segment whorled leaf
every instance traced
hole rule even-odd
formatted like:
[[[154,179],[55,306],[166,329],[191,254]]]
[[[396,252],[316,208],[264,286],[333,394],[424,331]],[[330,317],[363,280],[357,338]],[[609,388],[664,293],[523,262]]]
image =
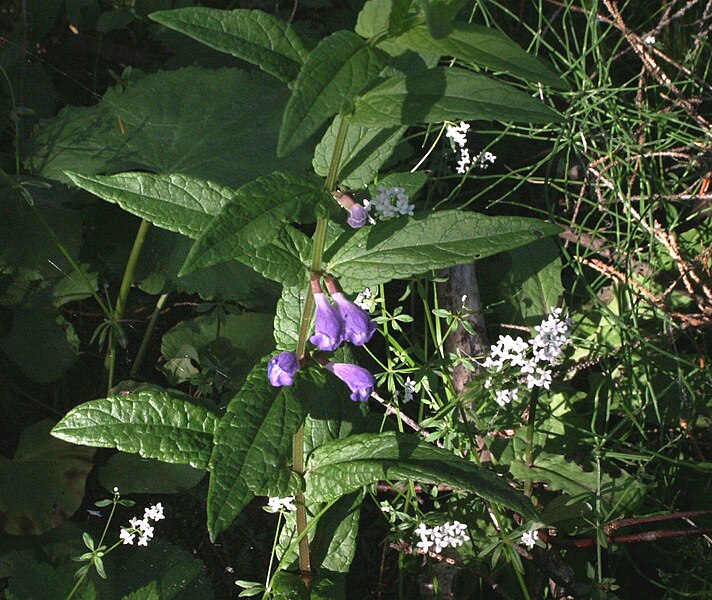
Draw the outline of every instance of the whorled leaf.
[[[65,441],[90,446],[115,448],[124,452],[133,452],[145,457],[173,463],[186,463],[198,469],[206,469],[213,444],[213,436],[219,420],[218,415],[190,397],[175,391],[162,389],[157,386],[146,386],[142,389],[87,402],[72,409],[52,430],[52,435]]]

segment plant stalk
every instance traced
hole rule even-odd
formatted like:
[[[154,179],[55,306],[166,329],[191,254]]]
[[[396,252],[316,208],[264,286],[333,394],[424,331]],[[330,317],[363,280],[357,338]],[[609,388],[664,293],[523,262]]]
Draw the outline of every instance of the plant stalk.
[[[133,378],[138,374],[151,337],[156,325],[158,318],[168,296],[168,293],[163,293],[158,299],[144,335],[140,346],[130,372],[130,377]]]
[[[133,284],[135,270],[148,232],[150,228],[150,222],[143,218],[138,230],[126,265],[121,284],[119,294],[112,316],[112,326],[109,332],[109,345],[105,361],[105,366],[108,372],[108,391],[110,391],[113,385],[116,355],[116,339],[114,333],[114,327],[119,327],[122,319],[130,290]]]
[[[527,468],[533,467],[533,442],[535,427],[536,411],[538,402],[539,388],[534,388],[531,395],[528,411],[526,438],[525,460]],[[524,481],[524,492],[526,496],[531,498],[533,489],[533,480],[531,475]]]
[[[296,494],[296,527],[299,540],[299,559],[300,573],[306,587],[310,589],[312,577],[308,537],[305,533],[307,526],[306,510],[303,491],[300,487]],[[339,168],[348,129],[348,123],[342,115],[325,184],[326,191],[330,193],[335,192]],[[304,357],[314,303],[313,293],[310,285],[308,288],[300,326],[296,352],[300,360]],[[320,273],[322,266],[322,261],[328,224],[328,219],[318,219],[313,239],[311,273]],[[293,471],[301,477],[304,473],[304,428],[303,423],[294,435],[292,456],[293,460]]]

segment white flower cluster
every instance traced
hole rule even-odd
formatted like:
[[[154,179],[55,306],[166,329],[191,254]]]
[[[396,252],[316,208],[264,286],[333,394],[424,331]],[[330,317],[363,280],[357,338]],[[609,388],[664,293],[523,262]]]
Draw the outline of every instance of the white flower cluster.
[[[549,390],[552,380],[552,368],[562,361],[565,349],[570,342],[570,333],[571,321],[569,317],[562,318],[562,308],[553,308],[550,314],[535,328],[536,336],[527,342],[520,337],[500,336],[496,344],[491,346],[490,353],[483,363],[484,368],[494,373],[501,373],[512,368],[519,368],[519,376],[516,380],[518,384],[525,384],[529,390],[539,386]],[[500,389],[496,393],[496,401],[500,406],[504,406],[518,399],[517,387]],[[492,377],[485,380],[485,387],[490,388],[493,384]]]
[[[538,531],[534,530],[530,530],[523,533],[521,537],[521,544],[525,546],[530,550],[536,545],[536,541],[540,538],[539,537]]]
[[[366,201],[365,205],[370,217],[373,211],[380,220],[384,220],[401,215],[413,215],[414,207],[405,191],[402,187],[395,187],[387,188],[381,184],[377,187],[378,193],[370,202]]]
[[[460,158],[457,169],[457,173],[464,174],[471,163],[471,159],[469,151],[467,147],[467,139],[466,134],[470,127],[469,123],[464,122],[460,122],[459,126],[448,125],[447,129],[446,136],[452,139],[453,143],[459,147],[460,154]]]
[[[434,553],[439,553],[444,549],[448,547],[455,548],[461,546],[471,539],[465,534],[467,526],[456,520],[451,524],[448,522],[440,526],[429,528],[422,522],[414,532],[421,540],[415,545],[424,552],[428,552],[432,546]]]
[[[467,146],[467,132],[471,126],[465,122],[460,122],[459,126],[447,125],[446,136],[451,138],[454,144],[459,148],[460,156],[456,172],[460,174],[466,173],[470,165],[474,163]],[[488,150],[479,154],[474,161],[480,168],[485,169],[495,162],[497,157]]]
[[[275,513],[284,510],[289,512],[296,511],[296,506],[294,503],[294,496],[288,496],[284,498],[272,497],[268,498],[268,511]]]
[[[143,519],[133,518],[129,520],[130,528],[122,528],[119,535],[124,544],[133,545],[135,537],[138,536],[137,546],[147,546],[149,540],[154,537],[154,528],[151,524],[151,521],[158,521],[164,519],[163,508],[160,502],[144,510]]]
[[[364,310],[371,312],[375,309],[376,303],[377,293],[373,291],[367,287],[361,292],[357,296],[354,301],[354,305],[355,304]]]
[[[643,43],[648,46],[653,45],[656,43],[656,37],[653,35],[649,35],[644,38]]]

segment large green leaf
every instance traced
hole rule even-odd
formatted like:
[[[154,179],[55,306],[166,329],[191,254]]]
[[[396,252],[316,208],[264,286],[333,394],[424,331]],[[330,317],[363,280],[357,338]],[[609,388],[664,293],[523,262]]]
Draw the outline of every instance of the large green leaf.
[[[92,469],[94,449],[67,444],[50,436],[51,422],[41,421],[22,430],[13,460],[0,455],[0,530],[15,535],[39,535],[61,524],[78,510],[83,499],[86,479]]]
[[[343,149],[339,172],[339,180],[342,185],[355,189],[362,188],[373,181],[383,163],[390,157],[405,131],[405,127],[390,127],[386,128],[351,125],[348,129]],[[312,164],[315,171],[318,175],[326,176],[328,172],[338,131],[342,117],[338,114],[316,148]]]
[[[192,67],[173,71],[163,71],[122,81],[108,91],[97,105],[90,107],[66,107],[53,119],[41,122],[35,130],[27,163],[28,168],[49,178],[67,181],[64,171],[70,170],[86,176],[136,170],[144,170],[164,174],[184,174],[235,187],[276,170],[299,172],[308,168],[310,155],[295,155],[283,160],[276,158],[276,146],[282,115],[290,92],[285,86],[268,75],[258,72],[245,72],[234,69],[205,69]]]
[[[456,68],[435,68],[412,75],[391,77],[370,90],[356,100],[354,113],[348,117],[350,122],[364,126],[378,126],[382,127],[465,120],[496,120],[508,122],[547,123],[562,121],[562,117],[547,105],[510,85],[467,70]]]
[[[513,489],[501,478],[492,472],[425,442],[415,436],[396,432],[388,432],[377,434],[361,434],[323,444],[312,453],[308,463],[306,497],[308,502],[329,501],[380,480],[414,480],[429,484],[444,484],[460,490],[472,493],[516,511],[530,518],[535,518],[536,512],[528,499],[521,493]]]
[[[291,456],[292,436],[302,421],[303,414],[301,406],[290,389],[273,387],[267,382],[266,359],[255,367],[238,393],[230,402],[216,432],[214,449],[210,461],[210,485],[208,495],[208,530],[212,539],[229,526],[237,515],[257,493],[267,495],[274,488],[286,488],[290,473],[288,466]]]
[[[559,231],[558,227],[538,220],[516,217],[489,217],[477,213],[460,211],[439,211],[411,217],[405,216],[381,222],[374,226],[359,229],[344,241],[327,261],[326,270],[339,278],[342,286],[347,292],[357,292],[365,288],[395,279],[408,277],[430,270],[461,264],[514,248]]]
[[[564,82],[552,68],[537,58],[529,54],[506,36],[493,28],[457,21],[447,36],[435,40],[429,33],[426,25],[416,25],[396,38],[387,40],[391,43],[415,51],[450,56],[495,70],[500,70],[523,78],[530,81],[540,82],[557,87],[565,87]]]
[[[116,448],[122,451],[137,453],[144,457],[158,459],[165,462],[186,463],[198,469],[207,468],[213,442],[213,435],[218,423],[218,416],[213,412],[190,397],[171,390],[167,390],[147,385],[144,389],[87,402],[72,409],[52,430],[53,436],[69,442],[91,446]]]
[[[372,82],[384,65],[383,53],[367,44],[354,33],[347,31],[338,31],[323,40],[319,44],[309,55],[297,78],[294,89],[285,110],[279,138],[278,152],[280,156],[288,155],[316,132],[327,120],[349,104],[356,95]]]
[[[275,240],[289,222],[308,223],[316,220],[316,210],[319,205],[331,202],[329,195],[325,192],[321,181],[315,178],[300,178],[280,173],[275,173],[267,177],[260,178],[238,189],[234,196],[198,239],[188,256],[182,270],[184,274],[228,260],[250,260],[256,251],[267,246]]]
[[[460,10],[466,4],[466,0],[420,0],[422,11],[425,17],[429,33],[434,39],[439,39],[449,34],[452,29],[454,19]]]
[[[305,280],[311,253],[311,239],[299,230],[289,225],[284,225],[277,237],[270,244],[259,247],[252,253],[240,257],[240,261],[249,266],[265,277],[288,286],[294,285]]]
[[[355,31],[359,35],[365,38],[369,38],[386,33],[392,36],[398,35],[409,26],[408,13],[412,0],[368,0],[364,5],[358,16]]]
[[[117,203],[122,209],[149,221],[159,227],[180,233],[192,238],[197,238],[234,195],[236,190],[215,183],[179,174],[158,175],[140,172],[130,172],[109,176],[87,176],[67,171],[66,175],[78,186],[107,201]]]
[[[301,41],[289,24],[264,11],[240,9],[234,10],[223,10],[199,7],[154,12],[149,17],[166,26],[181,32],[217,50],[222,51],[254,64],[285,82],[290,82],[296,78],[303,63],[308,54]]]
[[[305,306],[307,294],[307,282],[300,282],[295,285],[287,286],[283,286],[281,299],[278,302],[274,322],[274,335],[278,350],[294,350],[297,345],[302,316]]]
[[[200,482],[205,475],[205,471],[196,469],[190,465],[169,463],[156,460],[143,458],[136,454],[117,452],[106,461],[98,470],[99,481],[106,490],[110,491],[117,487],[123,495],[139,494],[172,494],[192,488]]]

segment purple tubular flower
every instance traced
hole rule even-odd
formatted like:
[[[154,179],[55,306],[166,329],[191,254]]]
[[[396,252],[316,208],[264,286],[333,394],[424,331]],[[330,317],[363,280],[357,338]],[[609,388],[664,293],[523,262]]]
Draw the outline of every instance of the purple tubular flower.
[[[375,384],[375,379],[371,373],[363,368],[352,364],[344,363],[326,363],[325,368],[330,371],[348,385],[352,392],[350,396],[353,401],[367,401],[373,392]]]
[[[271,385],[276,387],[293,385],[294,377],[300,366],[296,353],[292,352],[282,352],[272,358],[268,364],[267,370],[268,374],[268,379]]]
[[[366,209],[360,204],[355,204],[348,209],[349,215],[347,219],[347,223],[353,228],[359,228],[363,227],[366,223],[368,218],[368,213]]]
[[[344,338],[344,323],[338,311],[329,301],[323,292],[316,292],[314,295],[316,305],[315,328],[315,333],[310,338],[311,343],[323,351],[331,351],[336,349],[340,345]]]
[[[344,323],[344,338],[357,346],[362,346],[369,342],[377,328],[377,324],[368,314],[368,313],[346,298],[341,292],[337,292],[331,294]]]

